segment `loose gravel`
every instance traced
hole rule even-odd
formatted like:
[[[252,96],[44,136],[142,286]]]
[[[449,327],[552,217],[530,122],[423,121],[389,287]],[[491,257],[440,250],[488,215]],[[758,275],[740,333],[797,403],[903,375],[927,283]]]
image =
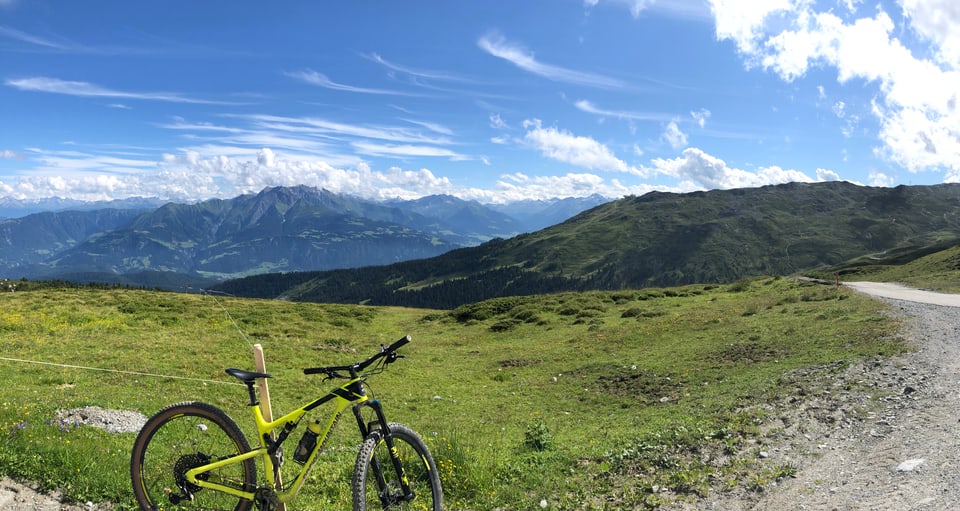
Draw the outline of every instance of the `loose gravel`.
[[[916,348],[915,352],[892,358],[877,359],[849,365],[841,372],[830,374],[830,368],[820,368],[824,374],[794,374],[798,392],[807,396],[771,409],[770,444],[763,446],[771,462],[798,467],[797,476],[757,491],[716,492],[697,502],[678,503],[672,509],[737,511],[754,510],[960,510],[960,315],[960,295],[924,294],[912,289],[901,295],[897,286],[868,285],[851,288],[877,296],[892,305],[892,313],[904,319],[904,335]],[[926,300],[946,305],[921,303]]]

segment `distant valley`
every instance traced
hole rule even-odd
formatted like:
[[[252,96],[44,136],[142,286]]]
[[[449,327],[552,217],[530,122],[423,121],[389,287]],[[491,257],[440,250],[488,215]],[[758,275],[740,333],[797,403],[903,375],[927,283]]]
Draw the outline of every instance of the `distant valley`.
[[[0,212],[10,216],[44,207],[52,209],[0,220],[0,278],[55,279],[104,282],[177,289],[207,286],[222,280],[272,272],[290,272],[384,265],[408,260],[433,257],[448,251],[547,227],[607,200],[599,197],[508,204],[496,208],[447,196],[428,196],[417,200],[376,202],[303,186],[272,188],[227,200],[210,200],[194,204],[162,203],[148,199],[93,204],[64,201],[33,203],[6,201],[0,204]]]

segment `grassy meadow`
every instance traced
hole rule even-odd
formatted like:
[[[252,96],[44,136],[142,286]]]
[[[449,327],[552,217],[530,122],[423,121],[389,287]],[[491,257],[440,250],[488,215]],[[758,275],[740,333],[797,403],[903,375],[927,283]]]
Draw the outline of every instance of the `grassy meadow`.
[[[152,414],[168,403],[189,400],[207,401],[226,410],[251,436],[245,389],[223,373],[227,366],[253,370],[251,343],[260,343],[265,350],[274,412],[283,412],[333,387],[316,376],[303,376],[301,368],[358,361],[407,333],[414,341],[401,351],[406,357],[369,381],[375,396],[383,401],[389,419],[409,425],[423,435],[440,467],[447,509],[577,509],[656,508],[666,498],[692,498],[728,487],[761,488],[794,470],[756,456],[765,412],[757,404],[783,396],[779,378],[789,370],[902,352],[910,348],[895,334],[898,324],[883,313],[884,305],[844,290],[765,277],[726,285],[500,298],[445,311],[283,302],[133,290],[20,284],[17,291],[0,293],[0,450],[0,473],[61,490],[69,500],[115,502],[121,510],[133,507],[127,464],[135,433],[113,434],[92,427],[58,423],[56,411],[90,405]],[[349,479],[359,442],[352,419],[345,418],[327,448],[326,458],[293,508],[350,509]]]

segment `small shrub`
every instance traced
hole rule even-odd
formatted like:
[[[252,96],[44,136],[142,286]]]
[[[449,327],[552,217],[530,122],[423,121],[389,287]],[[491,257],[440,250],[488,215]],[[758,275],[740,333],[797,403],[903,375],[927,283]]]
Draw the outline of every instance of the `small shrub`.
[[[489,330],[493,332],[502,332],[510,330],[517,326],[521,322],[512,318],[510,319],[505,319],[497,322],[490,326]]]
[[[542,419],[537,419],[526,428],[524,439],[524,446],[538,452],[549,450],[553,446],[554,440],[553,436],[546,424]]]

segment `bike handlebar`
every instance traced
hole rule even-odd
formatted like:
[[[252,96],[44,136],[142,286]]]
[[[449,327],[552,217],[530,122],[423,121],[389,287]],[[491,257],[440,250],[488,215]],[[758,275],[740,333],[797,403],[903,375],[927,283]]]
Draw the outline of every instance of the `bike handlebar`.
[[[395,351],[410,342],[411,338],[407,335],[388,346],[381,345],[380,351],[364,361],[344,366],[332,366],[309,368],[302,369],[305,375],[318,374],[326,374],[329,378],[342,377],[337,371],[348,371],[354,377],[361,371],[368,367],[383,357],[387,357],[387,363],[391,363],[399,357]]]

